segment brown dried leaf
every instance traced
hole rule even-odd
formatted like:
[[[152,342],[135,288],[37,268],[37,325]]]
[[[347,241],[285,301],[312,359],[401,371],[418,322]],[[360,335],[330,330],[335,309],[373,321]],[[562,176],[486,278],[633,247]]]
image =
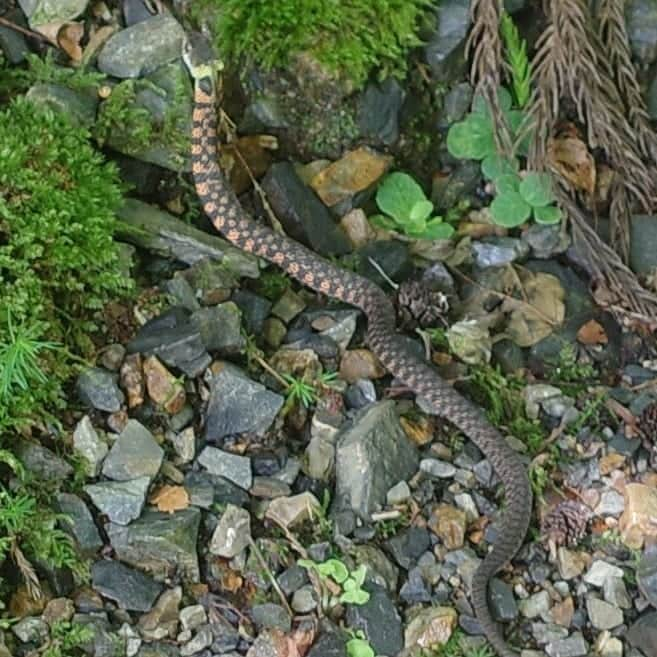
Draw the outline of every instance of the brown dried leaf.
[[[608,344],[608,339],[604,327],[594,320],[590,320],[581,326],[577,333],[577,340],[584,345],[589,345]]]
[[[190,501],[189,495],[185,488],[181,486],[177,486],[165,485],[156,491],[150,499],[151,503],[156,505],[159,511],[171,513],[188,508]]]
[[[57,37],[58,44],[63,51],[67,54],[74,63],[80,63],[83,55],[83,51],[80,43],[84,35],[84,24],[80,22],[71,22],[63,25],[59,31]]]
[[[595,161],[584,141],[578,137],[569,135],[554,138],[549,141],[548,148],[548,156],[551,166],[564,178],[576,188],[592,194],[596,187],[596,166]]]

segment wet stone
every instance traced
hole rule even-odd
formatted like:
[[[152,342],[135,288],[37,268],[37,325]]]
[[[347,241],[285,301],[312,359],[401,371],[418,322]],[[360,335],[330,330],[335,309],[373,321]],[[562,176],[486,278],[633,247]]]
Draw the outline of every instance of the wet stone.
[[[147,492],[150,481],[150,477],[142,477],[134,480],[119,482],[101,482],[85,486],[84,490],[88,494],[95,506],[113,522],[124,526],[139,517],[144,506]]]
[[[62,492],[57,495],[57,505],[60,512],[66,516],[70,521],[62,522],[61,526],[63,530],[68,532],[74,538],[77,545],[83,555],[90,556],[97,552],[103,544],[92,516],[86,504],[77,495]]]
[[[124,562],[147,571],[157,580],[164,580],[174,572],[185,580],[195,582],[199,580],[199,567],[197,553],[197,540],[201,515],[199,509],[192,507],[171,513],[148,510],[137,520],[126,527],[110,524],[107,528],[108,537],[117,557]]]
[[[116,33],[108,39],[99,54],[98,67],[103,73],[120,78],[137,78],[154,71],[159,67],[180,58],[184,36],[183,28],[171,15],[161,14],[140,22]]]
[[[250,458],[237,455],[208,446],[201,453],[198,458],[199,464],[203,466],[210,474],[227,479],[229,481],[246,490],[250,489],[253,483]]]
[[[190,318],[192,323],[198,330],[205,347],[208,351],[216,352],[221,356],[233,356],[240,353],[244,348],[245,340],[241,332],[241,312],[234,302],[227,302],[216,306],[200,309],[193,313]]]
[[[214,441],[229,435],[247,432],[252,432],[262,435],[267,431],[282,406],[284,400],[282,396],[268,390],[262,385],[247,378],[239,368],[226,364],[222,370],[212,378],[210,397],[208,405],[205,433],[206,440]],[[250,481],[248,486],[243,482],[235,482],[246,488],[250,487]]]
[[[403,647],[402,622],[395,606],[385,589],[374,585],[369,585],[365,588],[371,593],[368,602],[363,605],[350,605],[347,610],[346,619],[348,626],[356,630],[362,630],[377,655],[397,655]]]
[[[501,580],[494,577],[489,584],[489,597],[492,613],[495,619],[501,622],[509,622],[515,619],[518,615],[518,607],[511,587]]]
[[[104,560],[94,563],[91,568],[92,587],[102,595],[116,602],[120,608],[135,611],[147,612],[151,609],[162,589],[162,586],[146,575],[117,561]]]
[[[111,413],[119,411],[124,401],[124,396],[117,384],[117,379],[116,375],[101,368],[89,368],[78,377],[76,385],[78,395],[83,403],[92,408],[102,411]]]
[[[129,420],[126,426],[112,447],[103,464],[102,473],[109,478],[118,481],[126,481],[143,477],[154,477],[158,472],[162,463],[164,452],[147,429],[136,420]]]

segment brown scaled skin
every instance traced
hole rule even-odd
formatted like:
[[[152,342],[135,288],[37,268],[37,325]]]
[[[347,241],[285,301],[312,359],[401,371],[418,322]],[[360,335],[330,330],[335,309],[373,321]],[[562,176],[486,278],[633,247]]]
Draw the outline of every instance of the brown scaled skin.
[[[481,410],[459,394],[437,374],[433,368],[413,355],[399,343],[395,330],[393,306],[385,294],[368,279],[340,269],[294,241],[255,222],[244,212],[217,164],[217,133],[216,98],[211,53],[201,35],[194,35],[194,43],[186,42],[183,57],[195,82],[195,100],[192,136],[192,169],[196,190],[205,211],[217,230],[237,247],[272,262],[298,281],[316,291],[360,308],[368,319],[368,344],[390,373],[430,404],[434,413],[449,420],[480,448],[503,483],[505,490],[505,501],[497,539],[473,577],[471,594],[474,610],[483,632],[500,657],[518,657],[518,653],[508,646],[499,627],[490,614],[487,602],[489,579],[511,560],[522,544],[529,525],[532,509],[532,494],[526,470],[517,453],[509,447],[502,435],[487,421]]]

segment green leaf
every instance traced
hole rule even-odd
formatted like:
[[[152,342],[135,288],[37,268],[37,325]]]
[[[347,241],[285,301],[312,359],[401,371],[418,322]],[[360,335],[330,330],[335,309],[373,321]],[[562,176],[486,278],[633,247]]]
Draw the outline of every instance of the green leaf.
[[[490,208],[493,220],[495,224],[505,227],[510,228],[518,226],[525,222],[530,216],[532,208],[517,191],[508,191],[498,195],[491,204]]]
[[[518,164],[516,158],[510,159],[498,153],[493,153],[485,158],[482,163],[482,172],[486,178],[495,182],[500,176],[507,175],[512,175],[517,174]]]
[[[483,95],[477,92],[474,97],[472,105],[472,112],[487,117],[490,121],[490,110],[487,102]],[[502,112],[506,112],[512,108],[512,97],[508,90],[504,87],[498,87],[498,101]]]
[[[387,230],[397,230],[398,226],[393,219],[384,215],[380,214],[376,214],[369,217],[369,221],[375,226],[382,229]]]
[[[552,190],[552,183],[550,175],[546,173],[531,172],[520,182],[519,192],[525,201],[530,205],[534,207],[545,207],[554,201],[554,196]]]
[[[346,591],[340,596],[339,601],[346,604],[362,605],[367,603],[370,599],[370,595],[367,591],[357,588],[349,591]]]
[[[326,577],[330,577],[339,584],[342,584],[349,576],[348,570],[344,563],[337,559],[330,559],[316,566],[320,574]]]
[[[351,577],[356,583],[358,587],[362,587],[364,583],[367,571],[367,567],[362,563],[357,569],[351,572]]]
[[[417,239],[434,240],[449,239],[454,234],[455,230],[450,224],[443,222],[441,218],[436,218],[427,223],[426,227],[422,233],[411,235]]]
[[[466,121],[462,121],[453,124],[450,128],[447,135],[447,147],[450,154],[459,159],[476,159],[473,150],[473,143],[471,136],[470,129]]]
[[[367,640],[356,638],[352,638],[346,644],[346,649],[348,657],[375,657],[374,651]]]
[[[518,192],[521,179],[517,174],[507,174],[501,176],[495,180],[495,186],[497,194],[504,194],[508,192]]]
[[[537,223],[544,224],[557,224],[562,218],[562,213],[559,207],[552,205],[542,207],[534,207],[534,217]]]
[[[412,177],[402,172],[396,172],[387,176],[377,190],[376,201],[380,210],[393,218],[400,224],[405,224],[410,218],[411,209],[419,202],[426,201],[426,197],[422,189]]]
[[[410,220],[426,220],[429,216],[433,210],[433,204],[428,200],[422,200],[416,202],[411,209],[410,214]]]
[[[315,569],[317,568],[317,564],[313,561],[308,559],[299,559],[297,563],[300,567],[307,569]]]
[[[495,152],[495,143],[492,125],[490,119],[483,115],[472,113],[462,122],[454,124],[450,129],[447,136],[447,146],[450,154],[460,159],[482,159]]]

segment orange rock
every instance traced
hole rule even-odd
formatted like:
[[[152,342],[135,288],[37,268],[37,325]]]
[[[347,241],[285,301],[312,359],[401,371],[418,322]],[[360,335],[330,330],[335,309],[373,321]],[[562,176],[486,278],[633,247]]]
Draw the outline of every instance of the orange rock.
[[[340,377],[349,383],[353,383],[359,379],[377,379],[382,377],[386,374],[386,370],[375,355],[370,351],[366,349],[347,350],[341,359],[340,368]]]
[[[623,541],[629,548],[639,549],[643,546],[644,540],[649,537],[657,537],[657,488],[637,483],[629,483],[625,489],[625,509],[619,521],[619,527]]]
[[[186,401],[186,397],[184,389],[182,385],[154,355],[144,360],[143,368],[146,379],[146,385],[149,396],[154,403],[163,408],[170,414],[173,415],[181,411]]]

